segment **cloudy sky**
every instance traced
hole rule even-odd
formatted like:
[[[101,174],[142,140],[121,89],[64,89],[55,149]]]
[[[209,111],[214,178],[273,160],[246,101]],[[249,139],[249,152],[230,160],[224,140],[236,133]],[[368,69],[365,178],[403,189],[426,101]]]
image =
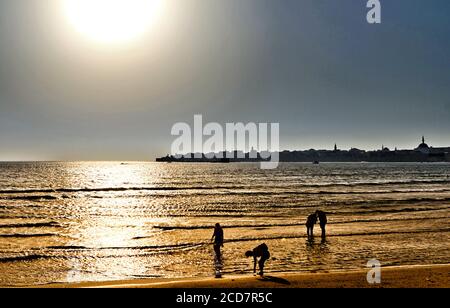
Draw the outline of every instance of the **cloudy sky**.
[[[155,21],[145,33],[135,40],[113,45],[93,41],[84,36],[69,23],[62,0],[0,0],[0,160],[144,160],[170,152],[172,125],[177,122],[192,122],[195,114],[202,114],[206,122],[280,122],[282,149],[332,148],[336,141],[341,148],[358,147],[368,149],[379,148],[383,144],[390,147],[411,148],[418,144],[422,135],[426,135],[430,144],[436,146],[450,146],[450,0],[407,0],[383,1],[382,25],[369,25],[366,21],[366,0],[166,0]]]

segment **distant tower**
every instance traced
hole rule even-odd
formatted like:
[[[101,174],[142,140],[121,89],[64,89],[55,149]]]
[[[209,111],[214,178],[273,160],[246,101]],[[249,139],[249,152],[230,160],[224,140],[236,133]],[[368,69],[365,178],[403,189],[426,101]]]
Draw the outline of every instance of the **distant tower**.
[[[249,152],[249,158],[254,159],[258,158],[258,153],[252,145],[251,152]]]
[[[334,150],[334,151],[338,151],[337,143],[336,145],[335,143]]]
[[[422,136],[422,144],[425,144],[425,138],[426,137]]]

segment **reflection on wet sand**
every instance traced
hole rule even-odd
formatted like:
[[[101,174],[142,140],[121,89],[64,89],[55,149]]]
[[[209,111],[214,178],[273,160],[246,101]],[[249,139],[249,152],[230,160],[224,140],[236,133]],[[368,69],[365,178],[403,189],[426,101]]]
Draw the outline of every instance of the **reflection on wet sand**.
[[[306,255],[307,261],[311,263],[309,264],[326,265],[330,260],[330,254],[331,250],[330,247],[331,243],[325,238],[321,238],[317,242],[315,237],[311,237],[306,240]]]

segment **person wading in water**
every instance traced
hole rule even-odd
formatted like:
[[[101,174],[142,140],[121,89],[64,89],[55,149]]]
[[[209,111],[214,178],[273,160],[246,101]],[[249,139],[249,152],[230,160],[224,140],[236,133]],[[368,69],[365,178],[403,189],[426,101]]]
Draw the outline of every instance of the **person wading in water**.
[[[215,226],[214,233],[211,240],[215,241],[214,242],[214,250],[218,261],[220,262],[221,258],[221,247],[223,247],[224,241],[224,233],[222,228],[220,224],[218,222]]]
[[[326,232],[327,216],[325,212],[319,210],[315,212],[319,220],[321,229],[322,231],[322,239],[325,239],[326,237]]]
[[[314,236],[313,232],[314,228],[314,226],[317,222],[317,215],[316,213],[308,216],[306,224],[307,230],[307,234],[308,238],[312,238]]]

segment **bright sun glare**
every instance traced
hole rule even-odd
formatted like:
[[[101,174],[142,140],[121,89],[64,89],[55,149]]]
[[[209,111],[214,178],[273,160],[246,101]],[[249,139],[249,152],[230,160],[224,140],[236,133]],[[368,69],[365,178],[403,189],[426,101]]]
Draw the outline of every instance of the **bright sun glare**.
[[[86,36],[98,42],[111,43],[126,42],[134,39],[142,35],[148,30],[160,11],[163,0],[64,0],[64,9],[69,20],[76,30]]]

